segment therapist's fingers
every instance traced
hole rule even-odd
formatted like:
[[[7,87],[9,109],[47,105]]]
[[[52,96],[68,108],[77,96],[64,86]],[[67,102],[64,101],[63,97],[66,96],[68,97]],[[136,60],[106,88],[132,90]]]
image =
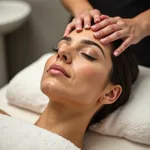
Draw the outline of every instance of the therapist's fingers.
[[[95,23],[99,23],[99,22],[104,20],[108,18],[109,16],[103,14],[101,15],[100,16],[100,20]],[[97,31],[96,28],[97,25],[93,25],[92,27],[91,25],[91,29],[94,31]]]
[[[127,48],[132,44],[132,40],[134,40],[130,37],[126,38],[120,46],[115,50],[113,54],[116,56],[118,56]]]
[[[91,14],[94,20],[94,23],[98,23],[102,20],[100,20],[100,16],[101,14],[99,10],[95,9],[92,11],[91,10]]]
[[[116,24],[112,24],[108,26],[103,29],[102,29],[99,31],[97,32],[99,33],[98,38],[104,37],[106,38],[103,38],[100,40],[102,44],[107,44],[116,40],[120,38],[127,37],[128,37],[130,31],[129,29],[124,22],[120,21],[119,20]],[[96,31],[95,34],[97,33]]]
[[[67,25],[66,29],[64,33],[64,36],[66,36],[74,29],[76,29],[77,32],[81,32],[84,26],[85,29],[90,29],[91,27],[91,21],[93,18],[94,22],[95,23],[99,23],[100,21],[100,16],[101,14],[99,10],[95,9],[91,10],[89,10],[85,11],[79,16],[73,19],[73,21]]]
[[[101,38],[109,35],[123,28],[121,27],[123,26],[116,24],[113,24],[109,25],[99,31],[94,33],[94,36],[97,38]]]
[[[115,19],[111,18],[106,18],[108,19],[103,20],[99,23],[96,24],[92,26],[92,30],[96,32],[97,31],[98,31],[103,28],[111,24],[115,24],[117,21]]]
[[[91,21],[93,18],[95,24],[96,23],[100,22],[100,11],[96,9],[94,9],[92,10],[83,12],[80,16],[84,21],[84,28],[86,29],[90,29],[91,27]]]
[[[67,25],[67,26],[64,33],[63,37],[67,36],[75,27],[75,20],[73,18],[73,21]]]
[[[76,19],[75,17],[75,27],[77,32],[81,32],[82,30],[82,21],[83,21],[81,17],[77,17]]]
[[[108,36],[107,36],[104,38],[100,39],[100,42],[103,44],[107,44],[116,40],[123,38],[127,35],[127,31],[125,28],[124,30],[120,30],[113,33]]]
[[[114,18],[106,16],[105,17],[103,15],[101,19],[102,21],[99,23],[96,24],[91,27],[94,32],[99,31],[101,29],[105,28],[106,26],[117,23],[117,21],[120,19],[120,17],[114,17]],[[103,20],[102,20],[103,19]]]
[[[108,36],[107,36],[104,38],[100,39],[100,42],[103,44],[107,44],[116,40],[121,39],[125,39],[126,36],[127,38],[128,30],[126,29],[122,30],[120,30],[113,33]]]
[[[103,14],[100,16],[100,20],[103,20],[109,18],[109,16]]]
[[[83,18],[84,22],[84,28],[86,29],[90,29],[91,25],[91,16],[89,15],[87,15]]]

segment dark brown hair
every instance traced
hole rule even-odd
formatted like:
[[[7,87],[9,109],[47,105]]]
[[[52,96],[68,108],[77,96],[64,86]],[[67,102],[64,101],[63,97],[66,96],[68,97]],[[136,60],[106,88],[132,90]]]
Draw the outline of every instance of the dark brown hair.
[[[127,102],[129,98],[131,92],[131,88],[132,84],[136,79],[138,75],[139,72],[138,65],[136,58],[133,52],[129,49],[127,49],[121,54],[117,57],[116,58],[113,54],[113,51],[121,44],[122,40],[118,40],[112,43],[114,48],[113,48],[111,57],[112,59],[112,65],[113,63],[112,69],[110,73],[109,80],[112,84],[117,85],[121,85],[122,89],[122,92],[119,98],[112,104],[108,105],[104,105],[104,106],[102,109],[95,113],[90,122],[88,126],[89,128],[89,126],[101,121],[102,120],[108,116],[109,114],[113,112],[118,108]]]

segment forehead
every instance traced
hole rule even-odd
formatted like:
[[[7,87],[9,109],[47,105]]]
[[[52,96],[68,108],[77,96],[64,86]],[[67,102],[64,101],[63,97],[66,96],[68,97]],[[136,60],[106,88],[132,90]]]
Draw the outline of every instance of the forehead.
[[[112,49],[112,44],[108,44],[104,45],[100,43],[100,40],[95,38],[93,34],[94,32],[91,30],[84,30],[83,28],[83,31],[78,33],[74,30],[68,35],[68,36],[72,38],[73,41],[79,42],[84,39],[85,40],[90,40],[96,43],[102,47],[102,49],[103,49],[105,53],[109,53],[110,56],[110,52]]]
[[[89,40],[96,43],[97,44],[102,48],[104,53],[105,53],[105,61],[103,61],[104,66],[109,70],[110,68],[111,70],[112,65],[111,53],[112,54],[111,52],[113,47],[112,44],[102,45],[100,42],[100,40],[95,38],[93,34],[93,31],[91,30],[84,30],[83,28],[83,31],[78,33],[74,30],[67,36],[72,38],[72,42],[77,44],[81,44],[79,43],[83,40]]]

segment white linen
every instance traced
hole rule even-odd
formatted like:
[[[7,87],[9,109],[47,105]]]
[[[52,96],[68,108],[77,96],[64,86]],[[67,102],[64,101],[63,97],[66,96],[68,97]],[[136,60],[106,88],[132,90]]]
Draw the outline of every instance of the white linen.
[[[21,121],[17,119],[3,115],[0,115],[0,150],[81,150],[68,140],[64,138],[59,135],[46,130],[33,125],[26,122]]]
[[[23,109],[19,107],[13,106],[15,105],[10,105],[8,102],[6,95],[7,91],[7,85],[5,86],[4,87],[0,89],[0,109],[4,110],[6,112],[12,116],[19,119],[24,120],[33,124],[33,123],[37,121],[40,115],[41,114],[36,113],[32,111],[28,111],[27,109]]]
[[[88,131],[85,136],[84,143],[84,150],[150,150],[150,146],[143,144],[136,143],[125,139],[123,138],[114,137],[110,136],[101,135],[97,133],[92,131]]]

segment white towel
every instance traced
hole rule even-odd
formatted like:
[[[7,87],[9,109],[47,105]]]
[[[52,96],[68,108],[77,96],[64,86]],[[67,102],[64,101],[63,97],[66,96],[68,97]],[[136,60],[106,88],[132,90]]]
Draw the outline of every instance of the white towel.
[[[46,130],[33,125],[26,122],[21,121],[11,117],[3,115],[0,114],[0,150],[81,150],[68,140],[64,138],[59,135]]]
[[[110,136],[101,135],[96,133],[92,131],[88,131],[85,135],[84,144],[84,150],[150,150],[150,146],[144,145],[146,144],[141,144],[127,140],[123,138],[121,138]]]
[[[44,55],[36,61],[21,71],[12,79],[8,85],[6,94],[8,101],[8,103],[19,107],[33,111],[33,112],[42,113],[45,109],[48,103],[48,97],[43,94],[40,89],[40,83],[44,68],[45,63],[47,60],[52,54],[53,53],[49,53]]]

